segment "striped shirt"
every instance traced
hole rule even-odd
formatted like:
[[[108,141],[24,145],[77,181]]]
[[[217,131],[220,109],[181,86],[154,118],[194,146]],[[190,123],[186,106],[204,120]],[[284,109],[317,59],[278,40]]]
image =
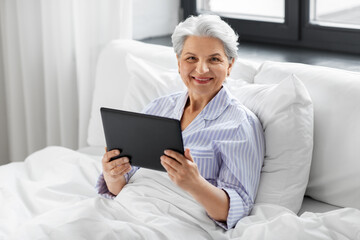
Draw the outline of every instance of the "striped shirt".
[[[199,169],[200,174],[209,182],[215,186],[222,189],[228,194],[230,201],[230,206],[226,223],[214,221],[219,225],[225,229],[233,228],[240,219],[250,213],[254,203],[260,178],[260,174],[263,162],[265,151],[263,129],[260,122],[256,116],[231,95],[226,87],[223,87],[188,126],[182,132],[184,147],[189,148],[192,156]],[[172,118],[180,120],[183,114],[184,108],[188,98],[188,92],[178,92],[152,101],[143,111],[148,114]],[[97,186],[98,192],[105,197],[112,198],[114,197],[108,190],[101,174]],[[131,171],[125,176],[127,181],[137,171],[138,167],[133,167]]]

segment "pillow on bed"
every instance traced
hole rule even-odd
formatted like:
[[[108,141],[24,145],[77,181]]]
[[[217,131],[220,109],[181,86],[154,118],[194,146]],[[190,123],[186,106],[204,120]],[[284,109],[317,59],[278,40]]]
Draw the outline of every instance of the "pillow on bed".
[[[143,59],[141,59],[130,54],[126,55],[126,63],[130,76],[130,81],[128,89],[124,97],[122,109],[130,111],[141,112],[146,105],[156,98],[173,93],[174,92],[185,90],[185,86],[181,79],[177,69],[170,69]]]
[[[314,199],[337,206],[360,208],[360,129],[360,73],[325,67],[294,63],[264,62],[255,78],[255,83],[264,84],[273,84],[291,73],[295,73],[301,80],[306,87],[311,97],[314,107],[314,148],[309,181],[306,194]]]
[[[96,68],[96,77],[90,119],[88,129],[88,136],[87,141],[90,146],[99,146],[103,148],[105,146],[105,142],[100,112],[100,107],[120,108],[122,107],[125,94],[128,88],[130,76],[126,64],[126,57],[129,53],[136,56],[141,56],[141,58],[148,59],[155,63],[167,68],[177,68],[176,56],[172,48],[159,45],[142,43],[138,41],[121,39],[122,40],[115,40],[110,43],[104,48],[99,56],[98,62]]]
[[[263,124],[266,146],[266,154],[261,174],[261,178],[256,200],[256,203],[270,203],[283,206],[297,213],[300,209],[308,181],[312,156],[313,142],[313,109],[312,102],[305,87],[299,79],[294,75],[290,75],[284,79],[278,84],[262,85],[258,84],[249,84],[245,85],[228,81],[228,86],[233,95],[239,99],[243,104],[255,113]]]
[[[249,83],[254,83],[254,78],[258,71],[259,67],[259,63],[246,59],[242,59],[238,58],[235,62],[233,67],[231,71],[230,78],[232,79],[236,79],[235,81],[239,80],[243,80]]]

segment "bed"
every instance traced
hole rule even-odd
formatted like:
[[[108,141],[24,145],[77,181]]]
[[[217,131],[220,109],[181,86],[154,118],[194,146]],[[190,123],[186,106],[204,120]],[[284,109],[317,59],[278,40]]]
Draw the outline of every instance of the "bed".
[[[138,111],[152,99],[158,96],[184,89],[177,74],[176,60],[171,48],[127,40],[116,40],[105,47],[98,61],[95,90],[88,130],[88,147],[74,150],[58,146],[50,146],[28,156],[25,161],[0,166],[0,239],[301,239],[360,239],[360,163],[359,159],[360,113],[360,73],[293,63],[266,62],[256,63],[239,58],[226,84],[233,94],[258,115],[263,124],[267,148],[257,199],[251,214],[238,222],[235,228],[225,231],[210,219],[204,210],[192,197],[172,183],[165,173],[141,168],[131,179],[129,183],[114,200],[102,198],[95,190],[95,185],[101,170],[101,160],[105,145],[99,113],[100,106]],[[340,123],[344,123],[344,116],[347,124],[336,130]]]

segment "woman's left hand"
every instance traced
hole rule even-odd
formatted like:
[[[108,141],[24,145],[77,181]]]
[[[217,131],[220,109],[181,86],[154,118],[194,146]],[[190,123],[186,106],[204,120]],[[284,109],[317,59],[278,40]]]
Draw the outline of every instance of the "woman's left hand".
[[[164,151],[165,155],[161,156],[161,164],[166,170],[171,180],[181,188],[191,194],[199,203],[203,205],[210,217],[219,221],[226,221],[230,205],[230,201],[229,197],[225,191],[212,185],[204,178],[199,173],[197,165],[192,158],[190,154],[190,150],[186,148],[184,155],[170,150]]]
[[[165,150],[165,155],[161,156],[161,164],[166,170],[171,180],[180,187],[186,191],[191,192],[196,187],[198,182],[201,181],[202,177],[199,172],[197,165],[192,158],[190,154],[190,149],[185,149],[184,155],[181,154],[175,151],[169,150]]]

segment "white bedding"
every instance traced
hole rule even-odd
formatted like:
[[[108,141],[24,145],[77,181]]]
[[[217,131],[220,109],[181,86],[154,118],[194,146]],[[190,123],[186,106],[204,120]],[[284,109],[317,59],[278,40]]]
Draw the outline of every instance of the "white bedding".
[[[299,216],[284,208],[273,205],[262,204],[254,207],[252,215],[244,218],[236,225],[235,229],[224,231],[208,218],[203,208],[187,194],[171,182],[165,173],[143,169],[138,171],[115,200],[104,199],[98,196],[94,188],[96,181],[101,169],[99,157],[94,157],[64,148],[58,147],[50,147],[30,155],[24,163],[13,163],[0,167],[0,239],[184,239],[349,239],[353,240],[360,239],[360,211],[352,208],[345,208],[325,213],[316,214],[307,212]]]

